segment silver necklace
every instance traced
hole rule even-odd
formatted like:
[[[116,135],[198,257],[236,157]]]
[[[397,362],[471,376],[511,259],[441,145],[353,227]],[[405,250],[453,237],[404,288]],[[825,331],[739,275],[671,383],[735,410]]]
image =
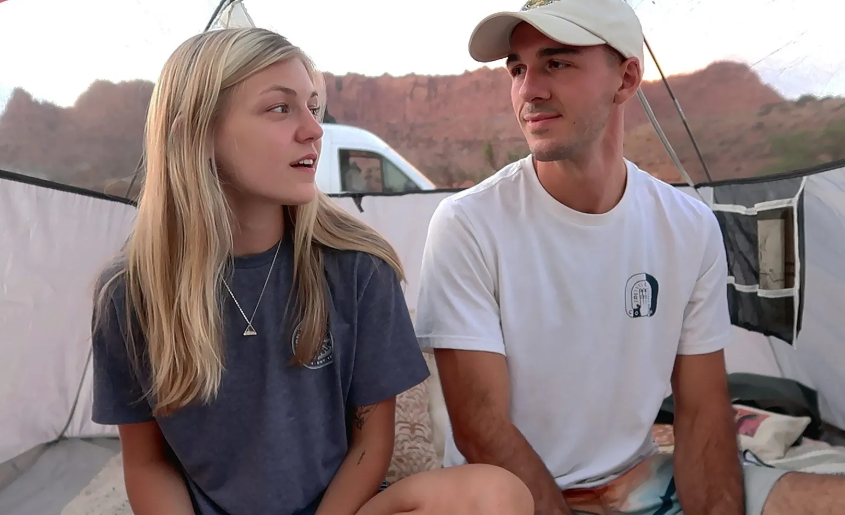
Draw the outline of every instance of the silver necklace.
[[[259,296],[254,310],[252,316],[248,318],[239,303],[231,289],[223,278],[223,283],[231,296],[236,306],[247,323],[247,326],[243,333],[243,336],[253,336],[258,334],[253,325],[253,320],[257,312],[258,307],[260,303],[272,273],[280,247],[282,246],[282,242],[280,241],[277,246],[273,259],[262,289]]]

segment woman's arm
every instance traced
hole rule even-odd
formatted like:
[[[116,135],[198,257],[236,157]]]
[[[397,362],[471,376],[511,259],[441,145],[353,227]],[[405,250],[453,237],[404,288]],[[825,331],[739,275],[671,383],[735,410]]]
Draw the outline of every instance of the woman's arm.
[[[396,273],[385,261],[361,254],[356,266],[359,296],[353,371],[346,403],[354,407],[351,416],[351,438],[348,453],[328,487],[316,515],[354,514],[370,499],[375,496],[388,471],[394,447],[396,396],[421,383],[429,376],[429,370],[418,344],[404,296]]]
[[[185,481],[179,472],[168,460],[166,443],[149,405],[144,398],[144,391],[136,375],[139,370],[133,363],[126,336],[130,332],[122,326],[125,319],[124,287],[121,279],[112,285],[102,313],[95,311],[92,322],[93,386],[93,408],[92,421],[99,424],[118,426],[123,458],[124,480],[131,508],[135,515],[193,515],[194,511]],[[95,305],[98,310],[100,306],[98,297]]]
[[[153,421],[144,423],[121,425],[119,429],[123,458],[124,480],[130,505],[135,515],[194,515],[194,509],[184,479],[180,473],[169,461],[166,454],[165,442],[157,423]]]
[[[354,514],[377,493],[387,474],[394,448],[395,416],[395,397],[376,404],[354,408],[351,421],[352,427],[350,447],[338,471],[329,485],[315,515],[331,515]]]

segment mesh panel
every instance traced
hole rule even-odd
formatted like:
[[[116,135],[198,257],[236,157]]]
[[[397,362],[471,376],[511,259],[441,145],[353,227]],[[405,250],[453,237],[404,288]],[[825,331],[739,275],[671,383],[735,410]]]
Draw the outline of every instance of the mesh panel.
[[[721,185],[713,187],[715,204],[750,208],[761,202],[792,199],[797,197],[797,202],[779,209],[760,210],[756,215],[722,211],[714,212],[722,230],[727,258],[728,272],[735,280],[728,287],[728,296],[731,319],[734,325],[792,343],[800,330],[802,322],[804,289],[804,269],[801,265],[804,254],[803,208],[802,177]],[[773,298],[774,290],[797,288],[794,294]],[[797,310],[797,326],[793,335],[793,326]]]
[[[774,298],[759,297],[756,293],[744,293],[729,287],[728,292],[729,306],[732,324],[768,336],[774,336],[788,343],[793,344],[793,315],[795,307],[794,297]]]
[[[728,273],[735,278],[736,284],[752,286],[757,285],[759,280],[757,224],[755,217],[733,213],[716,211],[715,214],[721,227],[727,255]]]

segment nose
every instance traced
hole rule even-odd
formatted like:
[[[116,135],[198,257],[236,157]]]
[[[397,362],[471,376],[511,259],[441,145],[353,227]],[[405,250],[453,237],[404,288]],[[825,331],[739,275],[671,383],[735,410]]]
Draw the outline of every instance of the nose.
[[[296,138],[299,143],[310,143],[321,138],[324,133],[324,130],[308,108],[301,111],[304,113],[300,118],[300,125],[297,131]]]
[[[523,79],[519,87],[519,95],[522,100],[527,103],[548,100],[550,96],[550,91],[548,85],[548,79],[541,71],[531,67],[527,67],[526,71],[524,72]]]

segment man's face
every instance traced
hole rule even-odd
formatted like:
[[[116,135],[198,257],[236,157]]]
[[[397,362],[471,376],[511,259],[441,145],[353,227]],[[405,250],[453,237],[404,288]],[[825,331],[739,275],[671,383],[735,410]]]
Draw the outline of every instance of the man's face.
[[[507,66],[512,79],[511,97],[514,110],[532,154],[538,161],[555,161],[568,159],[581,153],[600,137],[614,106],[614,99],[623,83],[623,72],[621,62],[615,64],[607,46],[575,47],[561,45],[526,23],[521,23],[513,32]]]

